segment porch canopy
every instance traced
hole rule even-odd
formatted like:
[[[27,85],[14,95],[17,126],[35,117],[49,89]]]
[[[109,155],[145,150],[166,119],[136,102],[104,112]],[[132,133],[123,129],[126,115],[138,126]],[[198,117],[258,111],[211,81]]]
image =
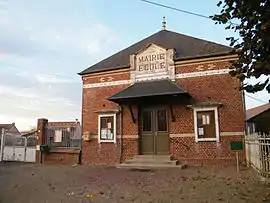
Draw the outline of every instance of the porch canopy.
[[[137,103],[135,104],[141,103],[145,104],[150,103],[148,104],[159,103],[171,103],[178,102],[176,103],[182,102],[186,102],[190,97],[187,91],[177,84],[176,83],[169,80],[158,80],[156,81],[138,82],[121,91],[114,95],[108,98],[108,100],[112,101],[119,104],[132,104]]]

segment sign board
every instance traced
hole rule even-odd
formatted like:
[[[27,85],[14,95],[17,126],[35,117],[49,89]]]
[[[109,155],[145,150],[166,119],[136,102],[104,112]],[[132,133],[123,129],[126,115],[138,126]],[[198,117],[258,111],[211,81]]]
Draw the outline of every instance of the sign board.
[[[160,79],[164,79],[168,78],[174,80],[175,75],[174,66],[173,55],[174,51],[172,49],[168,50],[164,48],[154,44],[151,44],[146,47],[140,51],[130,56],[131,72],[131,79],[133,83],[138,81],[142,81]]]
[[[236,151],[243,150],[243,142],[241,141],[231,141],[230,144],[231,151],[232,150]]]
[[[152,50],[147,50],[146,52],[141,54],[136,57],[136,67],[137,71],[141,74],[147,73],[160,72],[166,71],[167,66],[166,61],[166,50],[156,50],[158,51]]]

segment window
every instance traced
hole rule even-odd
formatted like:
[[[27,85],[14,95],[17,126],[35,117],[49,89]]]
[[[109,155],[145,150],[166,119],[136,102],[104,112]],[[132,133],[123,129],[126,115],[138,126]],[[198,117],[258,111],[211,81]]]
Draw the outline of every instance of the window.
[[[55,133],[53,139],[54,137],[54,142],[61,143],[63,138],[62,135],[62,130],[55,130]]]
[[[151,132],[152,130],[152,111],[146,110],[147,111],[143,111],[142,115],[143,123],[143,131],[146,132]]]
[[[167,131],[167,113],[165,112],[168,112],[164,109],[160,110],[157,110],[157,130],[160,131]]]
[[[219,132],[218,117],[218,113],[217,108],[195,108],[194,111],[194,124],[195,136],[196,142],[201,141],[219,141]]]
[[[104,115],[99,115],[98,120],[98,132],[99,138],[98,136],[99,143],[102,142],[112,142],[116,143],[116,114],[102,114]]]

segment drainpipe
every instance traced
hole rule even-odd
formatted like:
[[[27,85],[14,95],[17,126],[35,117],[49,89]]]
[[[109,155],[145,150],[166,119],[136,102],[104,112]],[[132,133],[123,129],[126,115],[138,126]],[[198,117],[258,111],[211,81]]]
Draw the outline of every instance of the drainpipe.
[[[245,96],[245,92],[242,88],[241,92],[242,90],[242,100],[243,104],[244,118],[244,127],[245,125],[244,138],[247,134],[247,124],[246,117],[247,119],[246,110],[246,103]],[[243,82],[241,82],[241,88],[243,86]]]
[[[119,148],[120,152],[119,161],[120,165],[122,163],[123,155],[123,107],[121,104],[120,109],[120,115],[119,119],[120,127],[119,125],[120,129],[120,150]]]

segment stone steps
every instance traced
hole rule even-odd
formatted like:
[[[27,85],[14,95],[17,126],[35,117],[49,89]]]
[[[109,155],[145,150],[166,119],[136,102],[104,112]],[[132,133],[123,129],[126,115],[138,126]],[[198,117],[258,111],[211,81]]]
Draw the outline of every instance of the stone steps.
[[[139,163],[144,164],[150,164],[154,165],[157,164],[155,165],[162,164],[172,165],[176,165],[178,164],[178,160],[165,160],[149,159],[140,159],[142,160],[134,159],[130,159],[132,160],[128,160],[124,163],[131,164]]]
[[[132,164],[128,163],[130,164],[122,163],[124,164],[120,164],[116,166],[117,168],[122,169],[127,169],[144,170],[158,169],[171,168],[177,168],[182,169],[186,167],[186,165],[181,165],[183,164],[177,165],[160,164],[136,164],[138,163],[134,164],[134,163]]]
[[[133,159],[128,160],[124,163],[117,165],[117,168],[136,169],[144,169],[163,168],[181,168],[181,169],[185,167],[185,165],[183,165],[179,164],[178,160],[173,160],[171,155],[137,155],[132,158]]]
[[[147,160],[151,159],[156,160],[172,160],[172,156],[170,155],[136,155],[132,158],[134,159],[141,160]]]

